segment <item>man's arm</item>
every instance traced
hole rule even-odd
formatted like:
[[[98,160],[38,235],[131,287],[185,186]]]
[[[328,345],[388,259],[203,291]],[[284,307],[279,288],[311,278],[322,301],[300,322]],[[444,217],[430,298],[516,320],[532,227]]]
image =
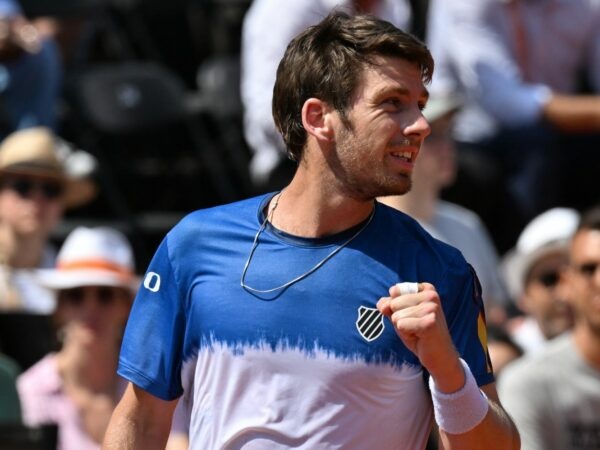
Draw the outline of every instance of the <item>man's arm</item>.
[[[500,404],[496,390],[495,383],[491,383],[480,388],[488,396],[489,409],[487,414],[483,421],[472,430],[464,434],[454,435],[447,433],[440,428],[439,433],[440,437],[439,441],[440,449],[448,450],[457,449],[520,449],[520,439],[516,428],[509,416]]]
[[[600,131],[600,95],[560,95],[554,94],[544,106],[543,111],[543,115],[546,120],[554,125],[560,130],[567,133],[596,133]]]
[[[113,413],[107,429],[102,447],[103,450],[125,450],[142,449],[147,450],[164,449],[169,435],[173,413],[178,400],[166,401],[158,398],[130,383]]]
[[[377,306],[383,315],[390,318],[398,335],[404,343],[419,359],[432,378],[432,397],[436,406],[436,417],[440,430],[440,438],[445,450],[520,450],[520,438],[516,427],[498,401],[495,384],[489,384],[480,389],[487,395],[487,400],[481,395],[468,366],[462,363],[452,341],[439,296],[434,287],[428,283],[419,283],[417,292],[403,293],[399,284],[390,289],[390,296],[380,299]],[[447,431],[461,430],[453,435]]]
[[[530,125],[543,119],[564,133],[598,133],[600,129],[600,82],[600,64],[591,65],[590,81],[595,94],[585,95],[555,93],[547,84],[524,82],[518,62],[508,50],[509,35],[500,34],[490,22],[489,17],[501,16],[505,2],[482,0],[455,0],[451,2],[440,0],[430,0],[430,23],[434,24],[428,37],[428,43],[436,62],[434,84],[445,89],[452,88],[459,82],[479,103],[482,108],[504,126]],[[600,52],[597,42],[600,31],[594,31],[594,37],[590,36],[587,47],[591,48],[587,61],[594,61]],[[590,30],[598,30],[598,24]]]

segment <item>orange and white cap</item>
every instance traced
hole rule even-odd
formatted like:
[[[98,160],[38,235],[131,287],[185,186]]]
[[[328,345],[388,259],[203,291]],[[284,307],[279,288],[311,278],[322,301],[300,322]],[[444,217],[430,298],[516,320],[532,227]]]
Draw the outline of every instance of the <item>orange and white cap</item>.
[[[55,269],[40,269],[39,276],[42,284],[56,290],[87,286],[108,286],[123,287],[135,292],[139,285],[139,280],[135,273],[135,267],[133,251],[126,237],[120,231],[107,227],[78,227],[71,232],[66,239],[58,254]]]

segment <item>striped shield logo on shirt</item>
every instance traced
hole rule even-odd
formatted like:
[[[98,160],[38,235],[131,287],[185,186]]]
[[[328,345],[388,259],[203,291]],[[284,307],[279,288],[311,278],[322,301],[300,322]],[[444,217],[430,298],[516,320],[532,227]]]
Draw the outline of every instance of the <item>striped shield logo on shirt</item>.
[[[356,321],[356,326],[360,334],[366,341],[370,342],[378,338],[382,333],[384,329],[383,315],[375,308],[360,306],[358,309],[358,317]]]

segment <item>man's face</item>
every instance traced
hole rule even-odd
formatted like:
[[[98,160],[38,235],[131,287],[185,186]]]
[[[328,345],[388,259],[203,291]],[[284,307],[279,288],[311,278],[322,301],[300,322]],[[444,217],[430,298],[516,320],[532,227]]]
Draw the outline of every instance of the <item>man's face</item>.
[[[567,256],[563,251],[541,257],[530,269],[526,282],[520,305],[525,312],[536,320],[542,332],[548,340],[571,328],[573,320],[571,309],[566,300],[565,286],[560,283],[560,275],[567,263]]]
[[[600,231],[594,230],[582,230],[576,234],[571,245],[570,257],[571,261],[566,274],[567,281],[570,288],[569,299],[575,311],[577,323],[586,326],[600,337]]]
[[[24,175],[7,175],[0,180],[0,220],[10,226],[17,235],[24,237],[40,234],[48,235],[56,226],[64,213],[63,186],[60,181],[53,178]]]
[[[427,102],[428,94],[424,86],[419,68],[414,64],[398,58],[386,58],[380,57],[374,61],[378,64],[366,66],[361,81],[354,94],[347,115],[351,127],[346,126],[340,119],[335,129],[335,140],[336,150],[328,161],[341,187],[350,195],[359,199],[369,199],[380,196],[406,193],[410,189],[412,172],[421,144],[430,131],[430,127],[421,112]]]

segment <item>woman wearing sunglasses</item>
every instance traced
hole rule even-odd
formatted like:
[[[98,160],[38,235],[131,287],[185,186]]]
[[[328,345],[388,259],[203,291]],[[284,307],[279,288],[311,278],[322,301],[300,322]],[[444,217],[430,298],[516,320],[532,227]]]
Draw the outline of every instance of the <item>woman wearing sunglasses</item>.
[[[53,267],[55,258],[55,252],[49,242],[51,233],[55,230],[63,216],[65,209],[80,206],[91,200],[95,193],[95,186],[89,177],[69,175],[69,159],[60,158],[61,146],[60,140],[47,128],[38,127],[14,132],[0,144],[0,310],[15,310],[46,314],[52,313],[54,301],[51,295],[37,283],[34,274],[35,269]]]
[[[56,353],[49,354],[19,377],[17,384],[20,397],[24,423],[30,426],[58,424],[58,450],[98,450],[112,411],[126,384],[115,372],[123,330],[138,283],[135,273],[133,252],[126,238],[119,232],[107,227],[89,228],[79,227],[67,237],[58,255],[55,269],[39,270],[40,282],[56,293],[56,307],[53,316],[60,348]]]

